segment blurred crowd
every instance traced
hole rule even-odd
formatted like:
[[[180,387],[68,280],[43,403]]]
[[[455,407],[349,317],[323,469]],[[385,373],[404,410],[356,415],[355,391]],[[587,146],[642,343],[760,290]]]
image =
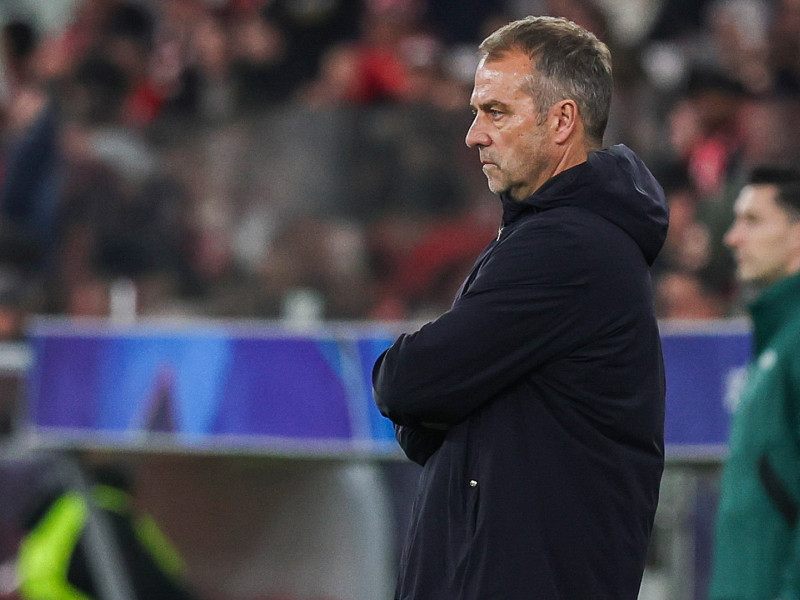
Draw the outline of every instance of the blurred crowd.
[[[76,0],[64,24],[43,28],[33,13],[8,14],[2,23],[0,107],[0,340],[21,338],[29,315],[110,316],[187,316],[284,319],[423,319],[445,310],[476,255],[497,232],[500,204],[488,191],[475,154],[464,146],[477,43],[500,24],[529,13],[565,16],[592,30],[613,49],[616,89],[606,144],[626,143],[644,157],[666,190],[671,205],[671,233],[653,272],[660,317],[690,319],[737,316],[743,306],[722,236],[731,222],[731,205],[750,167],[760,163],[794,164],[800,155],[800,0],[486,0]]]

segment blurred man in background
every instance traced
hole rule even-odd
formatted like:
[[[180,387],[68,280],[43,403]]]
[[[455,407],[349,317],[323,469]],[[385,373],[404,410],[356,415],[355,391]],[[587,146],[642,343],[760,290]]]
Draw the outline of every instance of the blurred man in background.
[[[25,534],[21,542],[17,563],[18,593],[22,600],[93,600],[105,597],[114,587],[129,600],[194,600],[183,579],[183,560],[152,517],[136,508],[133,495],[133,481],[126,468],[106,467],[92,469],[92,476],[85,491],[64,480],[63,470],[46,473],[37,485],[25,511],[23,527]],[[93,537],[90,531],[91,526],[104,538]],[[115,587],[112,577],[118,581]],[[118,553],[118,562],[113,561]]]
[[[789,600],[800,598],[800,537],[797,526],[800,497],[800,317],[800,172],[785,168],[759,168],[754,170],[734,205],[735,221],[724,239],[736,259],[738,279],[757,294],[749,308],[753,324],[753,358],[747,381],[733,418],[727,461],[723,473],[716,527],[716,536],[710,599],[715,600]]]

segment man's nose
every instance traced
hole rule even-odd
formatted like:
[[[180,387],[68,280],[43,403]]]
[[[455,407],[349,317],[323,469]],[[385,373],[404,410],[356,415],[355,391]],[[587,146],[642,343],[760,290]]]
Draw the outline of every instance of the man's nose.
[[[476,116],[467,132],[465,140],[466,145],[470,148],[486,146],[490,144],[490,139],[483,126],[480,113]]]
[[[726,246],[732,247],[736,247],[739,243],[740,237],[736,223],[734,223],[728,230],[724,235],[723,240]]]

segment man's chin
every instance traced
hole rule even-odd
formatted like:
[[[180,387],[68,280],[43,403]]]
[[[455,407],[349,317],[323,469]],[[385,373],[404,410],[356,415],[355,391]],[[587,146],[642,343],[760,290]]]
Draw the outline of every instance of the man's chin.
[[[497,195],[503,194],[503,193],[508,191],[508,187],[501,184],[500,182],[494,181],[489,177],[487,175],[487,182],[489,190],[493,193]]]
[[[776,278],[767,276],[763,274],[758,274],[746,271],[742,272],[741,270],[736,273],[738,282],[746,287],[759,289],[767,287],[776,280]]]

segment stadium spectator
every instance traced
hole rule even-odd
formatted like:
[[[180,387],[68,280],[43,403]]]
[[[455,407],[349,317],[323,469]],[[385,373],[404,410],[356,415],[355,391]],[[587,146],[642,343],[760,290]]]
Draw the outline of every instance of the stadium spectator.
[[[692,271],[675,269],[662,274],[656,281],[655,287],[656,305],[656,314],[661,319],[678,319],[682,320],[703,319],[718,319],[725,316],[726,306],[723,298],[707,285],[700,275]]]
[[[235,15],[231,20],[231,72],[233,77],[237,109],[243,111],[260,111],[277,103],[286,101],[292,94],[297,84],[297,74],[289,62],[287,34],[261,10],[252,10]]]
[[[37,58],[38,36],[32,25],[24,21],[12,21],[2,28],[3,63],[7,66],[5,81],[8,93],[4,108],[3,148],[0,153],[3,169],[0,185],[0,264],[7,269],[19,269],[29,277],[41,272],[51,262],[61,190],[60,155],[58,145],[58,107],[46,89],[37,72]]]
[[[130,475],[123,468],[97,467],[92,470],[88,491],[90,498],[84,497],[82,488],[75,489],[46,469],[24,510],[23,526],[24,534],[20,542],[17,569],[20,600],[51,600],[55,598],[78,600],[90,600],[104,597],[109,589],[101,573],[102,557],[97,554],[113,548],[123,559],[112,568],[122,569],[118,581],[131,598],[189,600],[195,597],[185,584],[182,559],[151,516],[136,508]],[[96,527],[101,534],[93,539],[89,527]],[[107,545],[105,549],[99,546],[98,537]],[[106,582],[111,575],[105,573]]]

